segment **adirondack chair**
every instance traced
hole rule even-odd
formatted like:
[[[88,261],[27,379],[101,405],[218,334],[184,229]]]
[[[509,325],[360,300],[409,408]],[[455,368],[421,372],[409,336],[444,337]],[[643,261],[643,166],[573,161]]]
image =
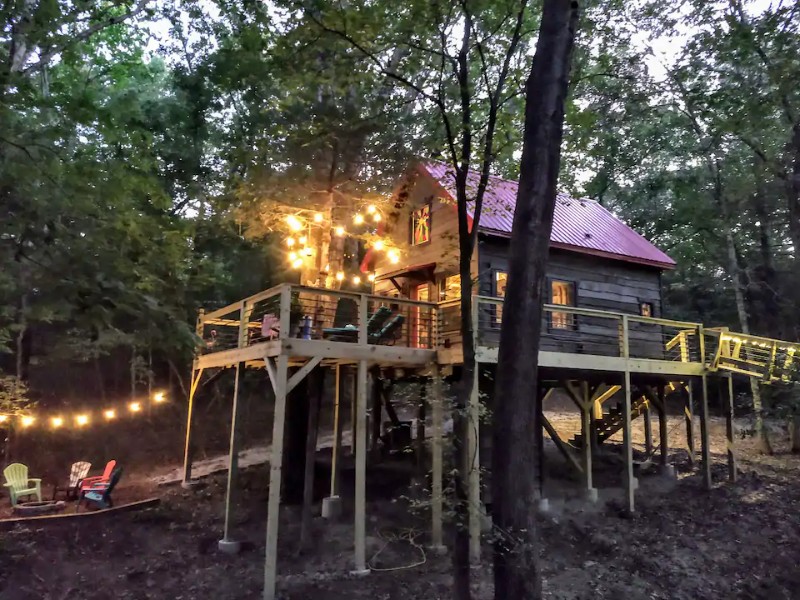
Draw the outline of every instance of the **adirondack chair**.
[[[3,471],[6,482],[4,485],[8,489],[12,506],[15,506],[20,498],[26,496],[35,496],[40,503],[42,501],[41,492],[41,478],[28,478],[28,467],[20,463],[14,463],[7,466]]]
[[[77,498],[81,485],[88,474],[91,467],[91,463],[84,461],[80,461],[72,464],[69,477],[68,484],[64,486],[55,485],[53,491],[53,501],[58,493],[63,492],[66,500],[73,500]]]
[[[84,477],[80,485],[80,493],[90,489],[96,484],[107,484],[111,477],[113,471],[116,465],[116,460],[112,460],[107,463],[102,475],[100,476]]]
[[[100,482],[85,490],[82,488],[78,502],[78,508],[82,500],[88,506],[93,505],[100,509],[110,508],[114,506],[111,494],[122,475],[122,467],[115,467],[112,472],[107,482]]]

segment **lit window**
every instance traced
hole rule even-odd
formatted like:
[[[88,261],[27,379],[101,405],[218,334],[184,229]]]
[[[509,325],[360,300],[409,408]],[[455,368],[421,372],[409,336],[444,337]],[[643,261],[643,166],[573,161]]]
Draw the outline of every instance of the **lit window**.
[[[508,277],[507,273],[503,271],[494,271],[494,295],[499,298],[504,298],[506,294],[507,279]],[[502,304],[495,306],[494,324],[498,326],[502,320]]]
[[[461,284],[459,275],[451,275],[440,280],[439,285],[439,300],[442,301],[456,299],[460,298],[461,294]]]
[[[640,302],[640,315],[646,317],[653,317],[653,304],[649,302]]]
[[[430,241],[431,209],[431,204],[426,204],[413,212],[412,217],[411,227],[412,233],[412,245],[418,245],[426,243]]]
[[[550,303],[554,305],[567,306],[575,306],[575,301],[574,284],[566,281],[553,280],[551,283],[551,296]],[[555,311],[551,313],[551,327],[557,329],[574,329],[575,322],[573,313]]]

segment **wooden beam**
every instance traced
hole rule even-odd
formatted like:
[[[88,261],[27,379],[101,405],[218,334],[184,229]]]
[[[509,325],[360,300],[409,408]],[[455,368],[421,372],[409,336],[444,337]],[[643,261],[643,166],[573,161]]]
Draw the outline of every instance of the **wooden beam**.
[[[669,456],[668,421],[665,388],[661,383],[657,387],[657,399],[660,406],[659,421],[660,455],[660,462],[662,470],[666,470],[668,466]]]
[[[645,447],[648,458],[652,456],[653,452],[653,441],[652,432],[651,411],[649,401],[645,401],[645,404],[643,408],[643,423],[645,442]]]
[[[707,489],[711,489],[712,484],[709,440],[708,405],[708,398],[707,375],[701,376],[701,396],[700,413],[701,435],[701,451],[702,459],[703,481]]]
[[[431,394],[430,401],[432,409],[432,447],[431,451],[432,473],[432,504],[431,543],[434,550],[439,551],[444,550],[442,521],[443,495],[443,416],[444,412],[441,375],[437,365],[432,365],[433,376],[431,382]]]
[[[322,356],[311,357],[311,359],[291,376],[287,384],[287,394],[291,392],[311,371],[319,365],[323,358]]]
[[[561,383],[562,388],[565,390],[568,396],[582,413],[583,412],[586,399],[585,399],[581,389],[571,381],[567,380],[563,380]]]
[[[341,393],[342,389],[341,368],[340,364],[334,367],[335,374],[334,405],[334,441],[332,453],[331,478],[330,485],[330,497],[339,496],[340,475],[341,465],[342,426],[343,422],[341,407]]]
[[[224,520],[223,537],[220,541],[220,549],[230,551],[238,551],[238,543],[231,537],[232,519],[232,513],[238,497],[238,459],[240,438],[239,434],[240,426],[239,393],[241,376],[245,366],[240,362],[235,369],[235,377],[232,404],[232,410],[229,449],[228,472],[224,511]]]
[[[277,378],[276,363],[275,359],[268,357],[264,358],[265,368],[272,387],[274,393],[277,393]]]
[[[288,356],[280,356],[277,361],[276,370],[276,376],[273,382],[275,390],[275,407],[274,411],[270,458],[270,475],[267,517],[264,581],[263,600],[276,600],[277,554],[281,484],[281,472],[282,468],[286,410],[288,367]]]
[[[624,481],[625,485],[626,507],[629,512],[633,513],[635,509],[635,490],[636,486],[633,468],[632,438],[631,423],[631,378],[629,372],[625,372],[624,377],[625,382],[624,389],[624,405],[623,444],[625,471]]]
[[[583,474],[583,469],[572,454],[567,448],[566,443],[561,438],[555,429],[549,421],[544,415],[541,415],[542,425],[555,444],[557,448],[567,461],[570,466],[572,466],[576,473]]]
[[[694,409],[693,386],[688,384],[685,391],[685,400],[684,413],[687,449],[690,467],[694,468],[696,460],[694,428]]]
[[[199,368],[195,375],[193,372],[193,378],[190,387],[187,410],[187,420],[185,442],[183,485],[189,485],[191,480],[193,440],[192,438],[193,432],[194,400],[197,389],[204,370],[203,368]]]
[[[723,403],[724,408],[725,406],[726,424],[727,457],[728,463],[728,477],[731,482],[735,483],[737,479],[737,462],[734,447],[734,431],[733,427],[734,413],[734,399],[733,378],[728,375],[727,380],[728,395],[727,393],[727,402]]]

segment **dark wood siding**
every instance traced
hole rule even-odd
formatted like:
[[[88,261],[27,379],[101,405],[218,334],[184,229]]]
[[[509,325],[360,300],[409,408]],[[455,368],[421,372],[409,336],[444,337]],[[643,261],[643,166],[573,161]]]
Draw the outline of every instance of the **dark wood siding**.
[[[661,317],[661,298],[660,271],[655,268],[560,250],[552,250],[548,262],[548,286],[553,279],[574,283],[576,307],[640,315],[640,304],[646,302],[652,305],[654,317]],[[578,316],[574,330],[551,329],[549,319],[543,322],[541,349],[591,354],[617,355],[619,351],[619,328],[616,321],[597,317]],[[495,296],[495,284],[495,271],[508,271],[508,239],[483,237],[479,244],[479,287],[481,295]],[[631,349],[640,357],[660,358],[663,351],[663,334],[658,326],[633,322],[630,329]],[[491,344],[499,340],[499,329],[492,326],[496,320],[488,307],[481,314],[483,342]]]

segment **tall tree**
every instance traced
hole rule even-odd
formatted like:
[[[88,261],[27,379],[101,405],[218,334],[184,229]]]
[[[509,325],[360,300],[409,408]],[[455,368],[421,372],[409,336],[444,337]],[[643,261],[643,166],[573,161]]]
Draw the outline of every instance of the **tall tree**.
[[[493,448],[494,522],[499,531],[495,545],[495,600],[541,598],[541,582],[538,559],[537,527],[534,501],[537,488],[535,465],[537,461],[535,440],[538,432],[541,397],[537,389],[531,402],[530,381],[536,381],[541,327],[544,283],[555,206],[564,124],[564,116],[572,53],[577,26],[579,6],[577,0],[545,0],[536,50],[526,88],[525,126],[519,185],[511,237],[508,282],[504,306],[497,374],[497,397],[502,399],[495,411]]]

